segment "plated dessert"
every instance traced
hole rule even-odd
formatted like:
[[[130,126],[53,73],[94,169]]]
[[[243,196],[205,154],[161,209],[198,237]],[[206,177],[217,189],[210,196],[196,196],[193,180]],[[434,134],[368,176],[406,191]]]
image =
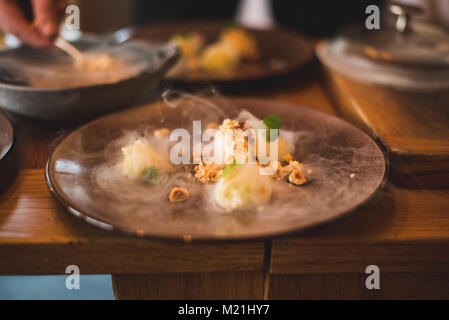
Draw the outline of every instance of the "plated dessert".
[[[164,101],[100,118],[76,130],[60,142],[50,156],[47,167],[47,182],[55,197],[72,213],[99,227],[112,231],[116,230],[138,236],[171,238],[189,240],[223,240],[267,237],[295,231],[340,217],[366,201],[382,184],[386,166],[383,154],[377,145],[364,133],[340,119],[304,108],[276,102],[245,99],[227,99],[220,97],[203,97],[178,93],[164,97]]]
[[[289,183],[297,186],[304,185],[307,181],[303,172],[303,165],[293,158],[295,142],[295,133],[281,130],[282,120],[277,114],[272,114],[261,120],[244,109],[235,119],[224,119],[221,125],[214,123],[208,123],[206,127],[206,134],[213,138],[212,142],[199,142],[201,149],[206,151],[179,164],[178,158],[188,151],[173,145],[170,150],[165,147],[173,141],[168,128],[161,128],[154,130],[153,137],[140,137],[130,145],[122,147],[123,159],[118,165],[126,177],[154,189],[168,180],[167,176],[177,171],[184,171],[188,177],[200,184],[214,184],[213,198],[218,206],[226,210],[262,209],[270,200],[274,183]],[[189,201],[189,188],[174,185],[167,196],[171,203]]]

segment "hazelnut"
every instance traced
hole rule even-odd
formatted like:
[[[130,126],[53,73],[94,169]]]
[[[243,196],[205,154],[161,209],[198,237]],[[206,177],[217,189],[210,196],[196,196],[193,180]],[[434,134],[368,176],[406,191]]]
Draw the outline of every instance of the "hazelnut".
[[[175,187],[170,191],[169,200],[171,202],[179,202],[186,201],[189,197],[189,193],[187,189],[179,187]]]
[[[302,185],[306,183],[307,181],[302,172],[297,170],[293,170],[290,174],[288,178],[289,182],[296,185]]]

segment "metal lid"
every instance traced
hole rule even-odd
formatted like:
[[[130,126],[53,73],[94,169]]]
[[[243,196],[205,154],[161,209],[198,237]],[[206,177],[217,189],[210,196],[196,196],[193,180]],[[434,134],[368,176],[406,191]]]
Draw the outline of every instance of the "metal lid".
[[[443,28],[423,22],[416,21],[411,19],[412,15],[418,15],[420,11],[416,7],[394,5],[390,5],[390,17],[390,24],[378,30],[368,30],[359,26],[353,26],[343,29],[333,40],[322,42],[317,48],[317,53],[322,62],[329,67],[349,77],[361,81],[403,89],[426,90],[444,89],[449,87],[449,35]]]
[[[419,66],[430,66],[449,67],[449,34],[441,28],[426,23],[416,22],[405,32],[399,32],[394,29],[385,28],[378,30],[368,30],[354,27],[345,29],[337,37],[345,47],[345,53],[350,54],[364,56],[371,59],[383,62],[405,64]]]

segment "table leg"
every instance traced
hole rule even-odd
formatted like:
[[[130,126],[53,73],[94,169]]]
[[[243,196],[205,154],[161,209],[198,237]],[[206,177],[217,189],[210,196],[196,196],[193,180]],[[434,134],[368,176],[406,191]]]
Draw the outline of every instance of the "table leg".
[[[112,280],[114,292],[117,299],[127,300],[128,299],[221,299],[225,300],[230,299],[263,299],[264,283],[264,271],[237,271],[235,272],[221,272],[187,273],[139,274],[126,274],[112,275]]]

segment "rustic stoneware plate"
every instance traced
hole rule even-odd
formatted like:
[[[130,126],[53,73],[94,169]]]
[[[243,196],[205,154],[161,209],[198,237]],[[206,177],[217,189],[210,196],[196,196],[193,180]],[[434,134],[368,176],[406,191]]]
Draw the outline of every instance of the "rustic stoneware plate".
[[[228,75],[222,75],[214,73],[209,73],[198,71],[168,77],[174,80],[185,82],[209,81],[214,82],[227,82],[246,81],[264,79],[276,76],[284,75],[296,70],[310,63],[313,57],[313,50],[304,37],[297,33],[281,29],[264,30],[246,29],[256,40],[262,54],[262,58],[258,61],[254,62],[244,62],[238,67],[236,71]],[[201,34],[205,37],[207,43],[216,42],[226,23],[216,22],[185,22],[183,23],[161,24],[154,25],[138,30],[134,37],[140,40],[145,40],[155,43],[165,43],[175,34],[180,34],[190,32],[197,32]]]
[[[191,129],[193,119],[199,120],[203,114],[200,109],[193,109],[187,104],[173,108],[161,103],[129,110],[104,117],[83,126],[69,135],[59,143],[49,158],[46,172],[48,185],[56,198],[72,213],[88,222],[107,230],[120,231],[137,236],[171,238],[189,240],[225,240],[258,238],[280,235],[324,223],[344,215],[368,200],[383,184],[386,168],[386,162],[382,151],[366,134],[343,120],[302,107],[275,102],[246,99],[214,100],[216,110],[224,110],[225,116],[234,117],[244,108],[260,118],[272,113],[279,114],[284,120],[284,130],[295,130],[299,136],[293,157],[303,162],[311,180],[306,185],[298,187],[285,183],[289,201],[278,202],[285,194],[273,195],[272,200],[276,205],[268,205],[262,210],[230,213],[210,206],[210,189],[214,185],[198,185],[187,202],[174,204],[168,201],[168,192],[174,186],[169,183],[159,186],[133,186],[127,182],[99,180],[98,172],[121,159],[120,145],[116,143],[125,134],[132,132],[143,134],[160,127]],[[157,205],[146,201],[155,192],[163,195]]]
[[[11,148],[13,144],[14,138],[14,132],[13,127],[11,123],[8,118],[1,113],[0,114],[0,161],[4,158]]]

